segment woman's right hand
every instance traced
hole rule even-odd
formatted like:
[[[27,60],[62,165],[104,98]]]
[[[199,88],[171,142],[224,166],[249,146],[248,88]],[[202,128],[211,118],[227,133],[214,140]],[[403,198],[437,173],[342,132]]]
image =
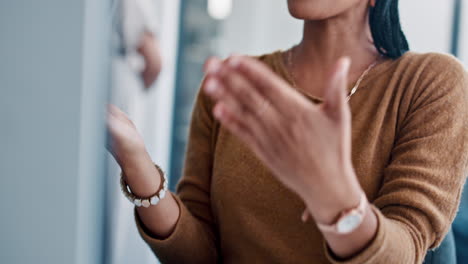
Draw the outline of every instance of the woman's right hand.
[[[151,159],[146,150],[143,139],[132,122],[127,115],[114,105],[108,104],[107,125],[109,133],[107,148],[120,166],[126,177],[126,181],[132,191],[138,196],[144,197],[153,195],[158,188],[160,183],[160,176]]]
[[[127,116],[127,115],[114,105],[108,104],[107,125],[109,136],[107,148],[119,164],[124,174],[126,182],[130,187],[132,193],[139,197],[152,197],[160,187],[161,183],[161,176],[153,163],[151,158],[146,150],[143,140],[132,121]],[[144,207],[137,207],[136,209],[143,224],[150,232],[154,236],[162,239],[168,237],[174,230],[180,214],[180,210],[176,201],[171,195],[166,195],[156,206]]]
[[[145,151],[145,148],[143,140],[132,121],[128,118],[126,114],[114,105],[110,104],[108,105],[107,126],[109,133],[107,148],[122,168],[123,164],[128,164],[134,156],[139,154]]]

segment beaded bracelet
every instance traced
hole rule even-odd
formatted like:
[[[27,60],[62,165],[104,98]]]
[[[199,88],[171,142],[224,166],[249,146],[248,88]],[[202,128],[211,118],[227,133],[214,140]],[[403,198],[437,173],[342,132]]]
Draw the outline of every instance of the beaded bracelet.
[[[120,176],[120,183],[122,191],[126,198],[136,206],[141,207],[142,206],[146,208],[152,205],[156,205],[160,200],[164,198],[168,188],[168,184],[166,176],[161,168],[156,164],[154,164],[158,171],[161,177],[161,182],[160,186],[155,194],[149,197],[145,198],[135,196],[132,192],[130,188],[124,179],[124,174],[122,170]]]

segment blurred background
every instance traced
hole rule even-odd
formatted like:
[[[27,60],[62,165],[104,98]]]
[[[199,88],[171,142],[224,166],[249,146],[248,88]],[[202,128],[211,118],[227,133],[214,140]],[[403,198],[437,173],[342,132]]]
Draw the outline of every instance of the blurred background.
[[[116,104],[129,114],[143,136],[150,155],[167,172],[172,192],[181,174],[192,106],[202,78],[202,66],[207,57],[213,55],[225,57],[232,53],[258,55],[280,49],[286,49],[300,41],[302,24],[288,15],[286,0],[121,0],[18,0],[12,1],[0,0],[0,160],[1,177],[0,206],[0,263],[90,263],[157,263],[156,259],[138,235],[133,218],[133,207],[120,193],[118,182],[120,170],[105,148],[105,105],[109,102]],[[401,21],[413,51],[425,52],[434,51],[454,54],[468,67],[468,3],[464,0],[400,0]],[[457,218],[453,231],[459,234],[458,254],[468,251],[468,243],[462,239],[468,223],[467,215]],[[142,82],[142,72],[151,60],[158,66],[156,82]],[[145,33],[149,35],[148,54],[139,42]],[[465,196],[462,206],[467,207]]]

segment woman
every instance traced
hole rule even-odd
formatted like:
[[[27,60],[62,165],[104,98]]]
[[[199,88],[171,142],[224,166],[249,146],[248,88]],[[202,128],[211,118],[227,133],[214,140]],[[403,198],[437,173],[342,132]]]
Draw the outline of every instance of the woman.
[[[197,98],[192,117],[184,174],[177,187],[177,194],[170,193],[154,206],[137,207],[135,214],[140,233],[163,263],[421,263],[428,248],[437,247],[448,230],[456,212],[468,162],[468,106],[467,77],[461,65],[449,55],[406,53],[408,47],[398,21],[397,0],[288,0],[289,11],[295,17],[304,20],[303,41],[287,52],[280,51],[256,58],[234,56],[224,61],[213,58],[206,63],[207,74]],[[111,106],[109,124],[114,140],[112,151],[122,168],[126,183],[136,197],[152,197],[161,187],[161,175],[152,163],[139,136],[122,113]]]

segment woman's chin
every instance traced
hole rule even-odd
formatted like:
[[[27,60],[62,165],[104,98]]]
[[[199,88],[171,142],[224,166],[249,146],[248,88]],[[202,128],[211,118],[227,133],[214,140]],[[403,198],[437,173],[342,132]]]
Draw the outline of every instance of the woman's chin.
[[[290,11],[291,16],[297,19],[302,20],[324,20],[328,18],[329,18],[329,16],[323,15],[311,15],[310,12],[306,12],[298,10],[299,11]]]
[[[297,19],[304,20],[322,20],[331,17],[330,13],[322,9],[314,8],[309,4],[303,3],[305,4],[299,3],[291,3],[289,4],[288,5],[288,9],[291,16]],[[295,1],[290,1],[293,2]]]
[[[367,4],[361,0],[332,0],[334,1],[326,0],[287,0],[288,5],[289,13],[295,18],[303,20],[323,20],[328,19],[334,17],[351,9],[360,5]]]

